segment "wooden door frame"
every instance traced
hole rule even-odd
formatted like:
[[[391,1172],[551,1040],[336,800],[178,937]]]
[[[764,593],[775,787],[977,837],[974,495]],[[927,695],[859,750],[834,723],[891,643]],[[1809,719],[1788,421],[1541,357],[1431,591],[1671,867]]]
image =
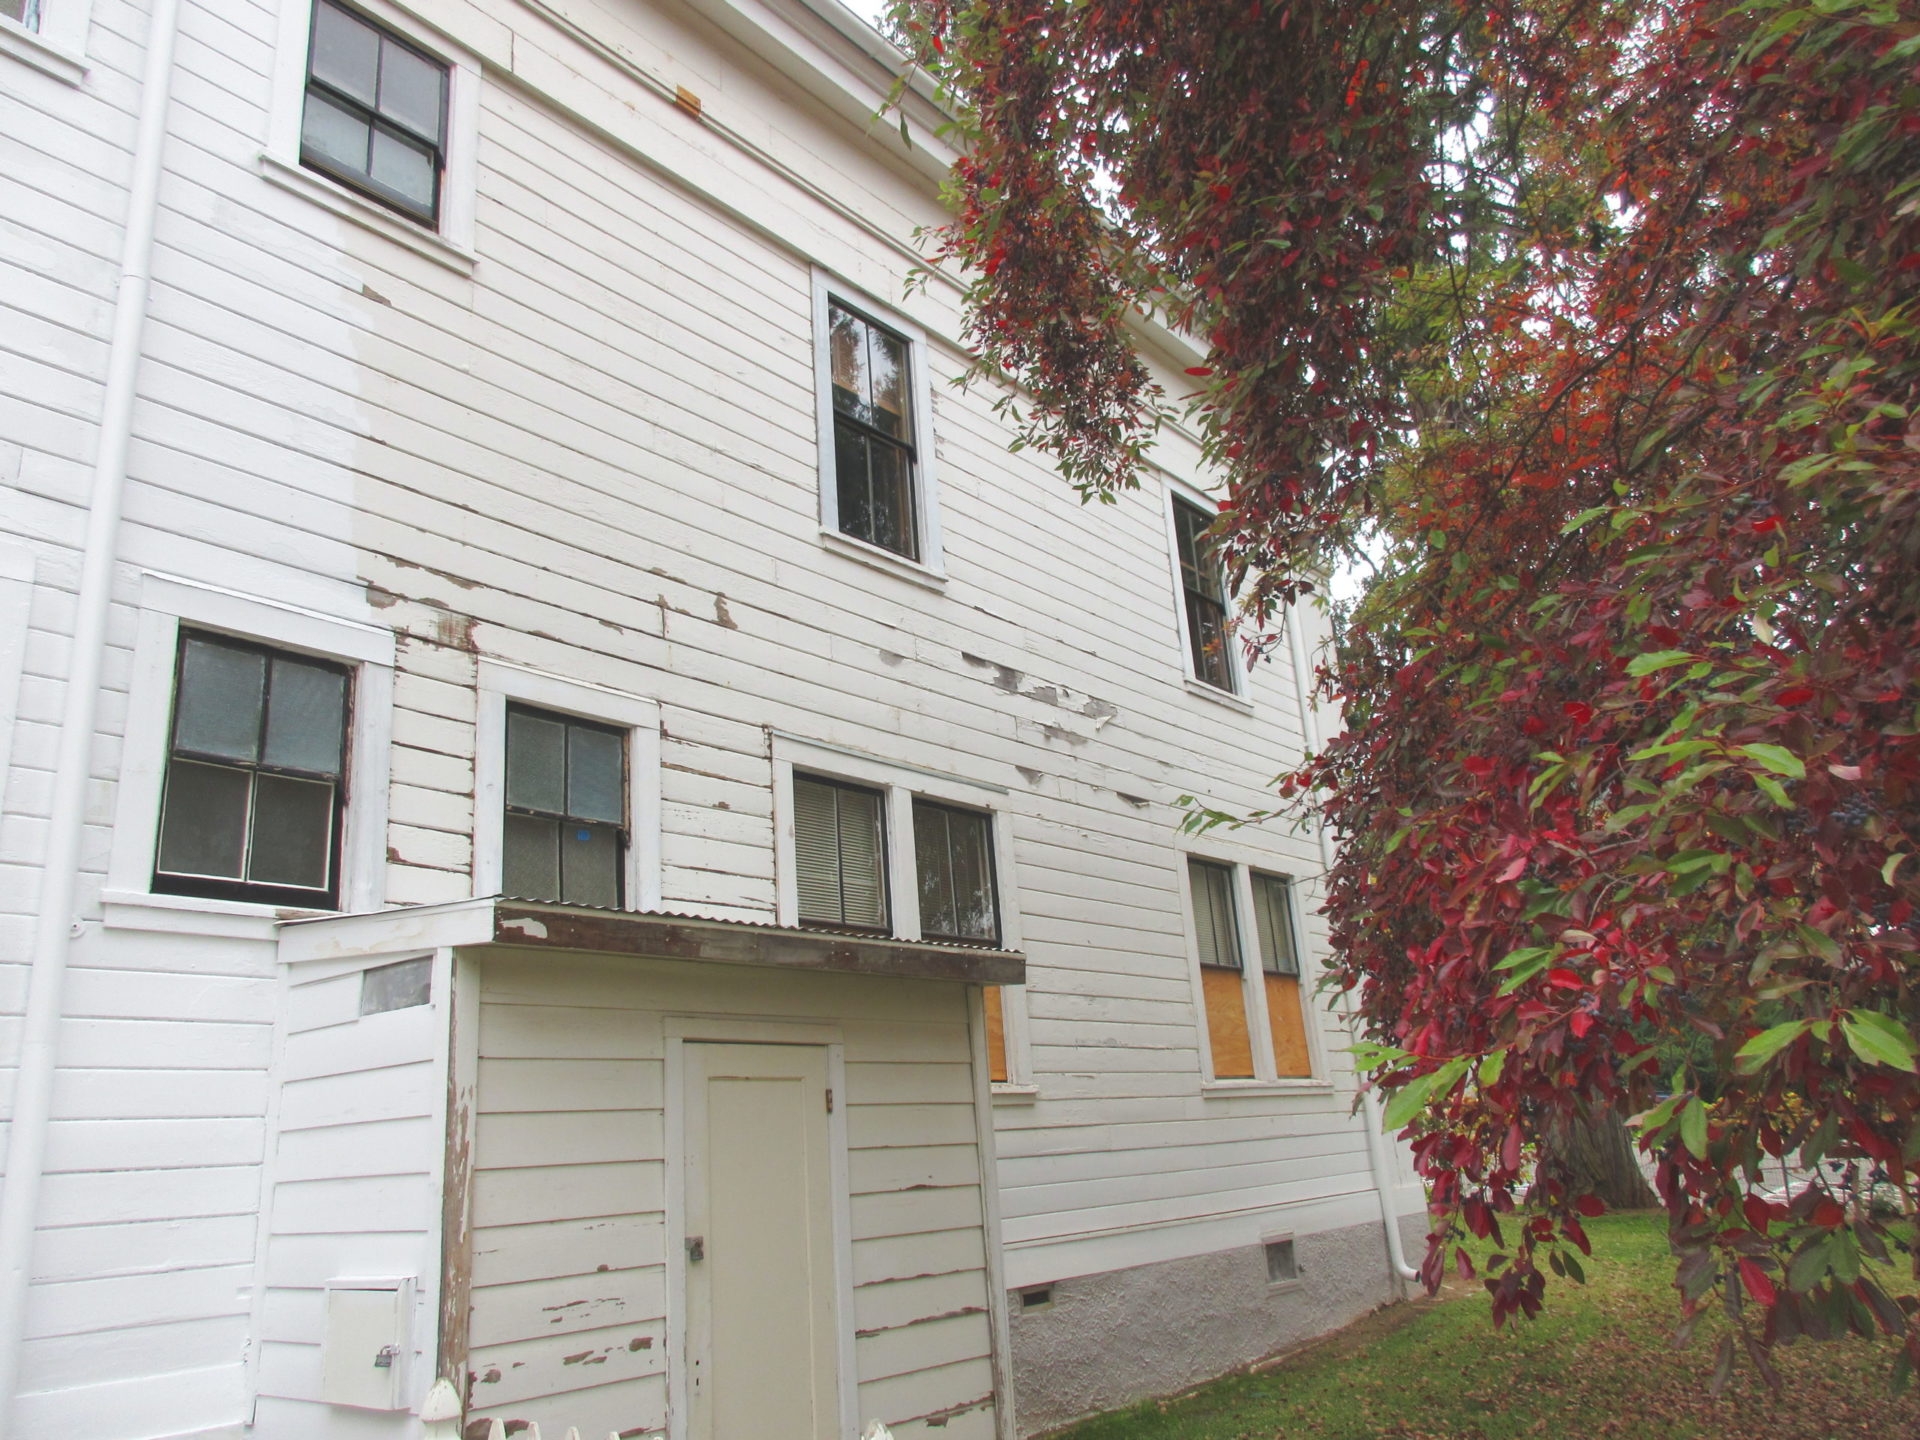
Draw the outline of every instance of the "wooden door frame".
[[[668,1440],[688,1440],[686,1380],[688,1357],[686,1282],[686,1045],[696,1043],[816,1046],[825,1049],[828,1081],[836,1102],[828,1118],[830,1206],[834,1263],[833,1310],[840,1435],[858,1435],[858,1378],[853,1329],[853,1277],[844,1036],[838,1024],[712,1015],[663,1015],[662,1021],[664,1049],[665,1171],[667,1313],[666,1322]]]

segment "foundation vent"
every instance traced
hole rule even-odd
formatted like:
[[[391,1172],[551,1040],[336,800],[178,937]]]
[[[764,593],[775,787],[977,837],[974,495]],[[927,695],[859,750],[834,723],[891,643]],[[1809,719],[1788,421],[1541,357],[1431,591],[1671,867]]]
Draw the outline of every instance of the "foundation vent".
[[[1264,1246],[1269,1284],[1281,1284],[1296,1281],[1300,1275],[1295,1252],[1295,1244],[1292,1237],[1266,1241]]]

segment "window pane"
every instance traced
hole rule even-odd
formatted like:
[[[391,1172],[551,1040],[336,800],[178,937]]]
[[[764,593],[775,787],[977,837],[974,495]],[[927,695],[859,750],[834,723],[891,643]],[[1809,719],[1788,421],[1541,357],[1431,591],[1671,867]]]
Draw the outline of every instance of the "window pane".
[[[29,28],[34,28],[34,18],[29,11],[33,0],[0,0],[0,16],[21,24]]]
[[[908,433],[906,347],[903,341],[873,327],[868,326],[871,398],[871,410],[867,417],[868,423],[888,434],[905,439]]]
[[[609,826],[566,823],[559,826],[559,847],[562,881],[558,897],[564,902],[613,908],[620,904],[620,847],[617,829]]]
[[[334,786],[328,782],[262,774],[255,778],[255,808],[247,879],[255,883],[294,886],[322,890],[328,887],[331,853]]]
[[[797,775],[793,781],[796,880],[799,916],[802,920],[838,924],[842,918],[840,909],[837,813],[833,787]]]
[[[557,814],[565,810],[565,750],[567,726],[561,722],[509,709],[506,768],[506,803],[510,805]]]
[[[366,121],[337,105],[317,92],[310,90],[305,101],[302,136],[303,151],[333,163],[354,174],[364,174],[368,172],[370,128]]]
[[[169,764],[158,848],[157,870],[171,874],[242,878],[243,870],[250,777],[245,771],[175,759]]]
[[[1256,874],[1252,877],[1256,926],[1263,970],[1280,975],[1297,975],[1299,971],[1289,914],[1290,888],[1286,881],[1277,877]]]
[[[906,556],[913,552],[909,464],[904,451],[883,441],[869,441],[867,448],[871,470],[870,474],[871,532],[867,537],[875,544]]]
[[[1194,673],[1197,678],[1222,689],[1232,689],[1232,673],[1227,647],[1229,643],[1222,608],[1189,590],[1186,595],[1190,644],[1193,654]]]
[[[831,379],[835,408],[856,414],[865,414],[869,393],[868,360],[864,322],[836,305],[830,308],[829,350]]]
[[[850,424],[835,423],[835,457],[839,528],[843,533],[874,543],[875,526],[868,469],[869,438]]]
[[[557,900],[560,896],[557,844],[559,822],[509,814],[504,824],[502,890],[507,896],[535,900]]]
[[[257,760],[266,659],[261,653],[191,637],[185,641],[176,706],[174,749],[248,762]]]
[[[1230,888],[1231,873],[1226,867],[1190,859],[1189,869],[1199,957],[1202,965],[1240,969],[1240,956]]]
[[[992,868],[989,818],[981,813],[949,812],[949,820],[957,926],[952,933],[961,938],[992,943],[999,939]]]
[[[835,787],[838,805],[842,907],[845,924],[879,928],[887,923],[884,875],[884,849],[881,808],[882,798],[879,793]]]
[[[581,726],[569,726],[569,737],[567,813],[573,817],[621,824],[625,821],[622,736]]]
[[[378,110],[385,116],[398,122],[436,146],[441,143],[444,108],[443,99],[446,72],[444,68],[387,39],[382,48]]]
[[[937,936],[954,936],[959,933],[950,852],[949,816],[947,810],[917,801],[913,809],[920,917],[923,934]]]
[[[380,43],[378,32],[361,20],[322,0],[315,8],[310,65],[311,73],[341,91],[371,106],[375,103]]]
[[[428,149],[393,132],[377,127],[373,131],[371,161],[368,172],[372,179],[405,199],[424,212],[432,212],[436,198],[436,177],[433,155]]]
[[[268,765],[332,775],[339,774],[342,756],[345,710],[345,675],[337,670],[284,658],[275,658],[272,669],[264,760]]]

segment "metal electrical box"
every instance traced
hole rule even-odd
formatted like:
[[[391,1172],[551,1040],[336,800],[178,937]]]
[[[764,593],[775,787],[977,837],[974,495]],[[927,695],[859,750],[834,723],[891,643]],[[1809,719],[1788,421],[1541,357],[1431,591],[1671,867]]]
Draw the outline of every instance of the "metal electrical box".
[[[338,1279],[327,1282],[322,1361],[322,1400],[329,1404],[389,1412],[407,1408],[406,1370],[409,1356],[414,1284],[413,1277],[372,1279]]]

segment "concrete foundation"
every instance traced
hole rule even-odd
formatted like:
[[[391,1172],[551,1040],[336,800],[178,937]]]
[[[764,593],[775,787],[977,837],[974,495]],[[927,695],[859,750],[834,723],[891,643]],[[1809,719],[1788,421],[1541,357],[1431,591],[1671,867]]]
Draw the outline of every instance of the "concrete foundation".
[[[1382,1227],[1377,1223],[1296,1236],[1297,1281],[1270,1284],[1265,1249],[1258,1245],[1054,1282],[1049,1304],[1027,1309],[1019,1291],[1008,1296],[1016,1417],[1023,1436],[1051,1430],[1083,1417],[1153,1397],[1174,1394],[1344,1325],[1404,1293],[1390,1273]],[[1417,1263],[1425,1242],[1423,1216],[1403,1221],[1410,1257]]]

